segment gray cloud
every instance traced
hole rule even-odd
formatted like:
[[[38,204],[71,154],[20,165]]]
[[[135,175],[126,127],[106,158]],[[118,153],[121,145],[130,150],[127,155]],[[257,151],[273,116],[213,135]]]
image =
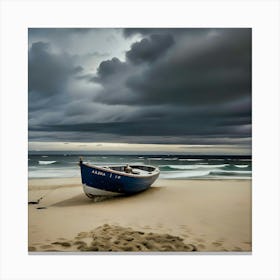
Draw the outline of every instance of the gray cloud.
[[[126,52],[126,58],[130,61],[137,64],[137,63],[146,62],[152,62],[162,56],[170,46],[174,44],[174,42],[173,37],[169,34],[152,34],[149,38],[145,38],[140,41],[133,44],[132,45],[130,50]]]
[[[43,42],[37,42],[32,44],[29,50],[28,59],[28,77],[29,99],[29,107],[32,108],[34,104],[44,104],[43,101],[46,101],[46,99],[53,98],[60,95],[65,92],[65,88],[68,82],[71,77],[82,72],[83,71],[83,67],[74,64],[72,57],[65,53],[61,54],[56,54],[51,52],[50,44]]]
[[[124,37],[131,37],[135,35],[140,35],[145,36],[143,37],[149,36],[152,34],[171,34],[176,37],[181,35],[185,37],[188,36],[200,36],[203,34],[208,33],[213,29],[211,28],[124,28],[123,31]]]
[[[97,70],[97,77],[93,77],[92,80],[93,81],[104,83],[108,82],[111,77],[115,75],[116,76],[125,71],[126,71],[127,67],[127,64],[120,61],[118,58],[115,57],[110,60],[108,60],[101,62]]]
[[[147,67],[139,71],[140,66],[135,70],[130,71],[126,77],[125,83],[122,87],[129,89],[134,96],[134,100],[125,97],[121,99],[113,92],[106,91],[107,84],[103,85],[107,94],[102,95],[102,102],[114,103],[116,102],[123,103],[134,102],[146,104],[170,103],[191,104],[213,103],[236,99],[250,94],[251,90],[251,29],[232,29],[226,30],[222,30],[217,30],[215,34],[207,33],[202,36],[198,36],[190,42],[186,41],[181,37],[165,57],[163,54],[158,61]],[[142,57],[133,45],[130,51],[127,52],[127,57],[134,57],[134,61],[139,61]],[[153,53],[162,51],[162,45],[153,44]],[[140,49],[142,41],[136,44]]]
[[[32,40],[40,35],[45,40],[30,43],[29,54],[29,136],[31,140],[92,141],[113,142],[156,143],[210,144],[251,145],[251,29],[123,29],[124,38],[135,38],[128,49],[124,48],[122,57],[113,56],[109,58],[101,56],[105,52],[102,48],[84,52],[84,57],[81,51],[70,55],[63,49],[57,49],[58,44],[51,30],[45,30],[36,34],[32,33]],[[95,33],[102,37],[102,30],[73,30],[67,31],[59,30],[60,36],[90,36]],[[101,60],[97,68],[91,71],[84,58],[90,54]],[[120,30],[103,30],[110,35],[106,43],[111,44],[115,33],[119,36]],[[54,44],[56,49],[52,50]]]

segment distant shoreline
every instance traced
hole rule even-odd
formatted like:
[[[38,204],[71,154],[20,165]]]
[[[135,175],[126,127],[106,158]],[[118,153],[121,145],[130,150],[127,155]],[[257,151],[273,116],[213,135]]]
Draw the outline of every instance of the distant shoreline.
[[[224,159],[227,158],[232,158],[239,159],[237,158],[251,159],[253,155],[237,155],[239,154],[231,155],[218,155],[220,154],[215,155],[211,154],[211,155],[204,154],[198,155],[198,154],[176,153],[142,153],[136,153],[134,152],[130,153],[126,152],[120,153],[112,153],[112,151],[104,152],[100,153],[96,152],[80,151],[28,151],[28,155],[36,155],[40,156],[45,155],[57,155],[62,156],[60,155],[75,156],[137,156],[156,157],[161,156],[172,157],[174,156],[188,158],[204,158],[202,159],[211,158],[213,159],[218,158]]]

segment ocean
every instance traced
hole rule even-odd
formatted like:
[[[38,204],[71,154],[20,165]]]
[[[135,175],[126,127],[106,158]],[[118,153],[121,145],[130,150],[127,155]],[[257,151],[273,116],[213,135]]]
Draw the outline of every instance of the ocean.
[[[84,161],[97,165],[104,166],[115,164],[143,164],[157,166],[160,170],[160,174],[159,178],[166,179],[251,179],[252,173],[252,166],[251,157],[245,156],[197,156],[175,155],[109,155],[83,155]],[[38,154],[29,154],[28,159],[28,178],[56,178],[77,177],[81,176],[78,164],[79,156],[74,154],[36,153]]]

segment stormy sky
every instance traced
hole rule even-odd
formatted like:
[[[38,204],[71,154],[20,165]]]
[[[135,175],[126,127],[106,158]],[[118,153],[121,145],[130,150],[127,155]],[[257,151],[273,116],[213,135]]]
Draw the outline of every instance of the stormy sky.
[[[75,29],[29,28],[28,72],[29,142],[66,142],[161,144],[225,146],[243,150],[244,153],[250,154],[251,142],[251,29],[244,28],[232,29],[199,28],[173,29],[162,28],[156,29],[131,28],[127,29]]]

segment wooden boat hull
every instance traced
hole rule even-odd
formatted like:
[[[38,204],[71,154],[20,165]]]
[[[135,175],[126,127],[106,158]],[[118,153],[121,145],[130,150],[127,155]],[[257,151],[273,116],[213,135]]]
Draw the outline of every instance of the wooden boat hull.
[[[132,194],[140,192],[145,190],[149,188],[159,176],[159,170],[155,170],[155,172],[152,172],[146,176],[141,175],[127,174],[110,169],[110,167],[106,168],[91,165],[80,162],[81,173],[82,181],[84,187],[84,191],[88,196],[95,195],[103,195],[126,194]]]

